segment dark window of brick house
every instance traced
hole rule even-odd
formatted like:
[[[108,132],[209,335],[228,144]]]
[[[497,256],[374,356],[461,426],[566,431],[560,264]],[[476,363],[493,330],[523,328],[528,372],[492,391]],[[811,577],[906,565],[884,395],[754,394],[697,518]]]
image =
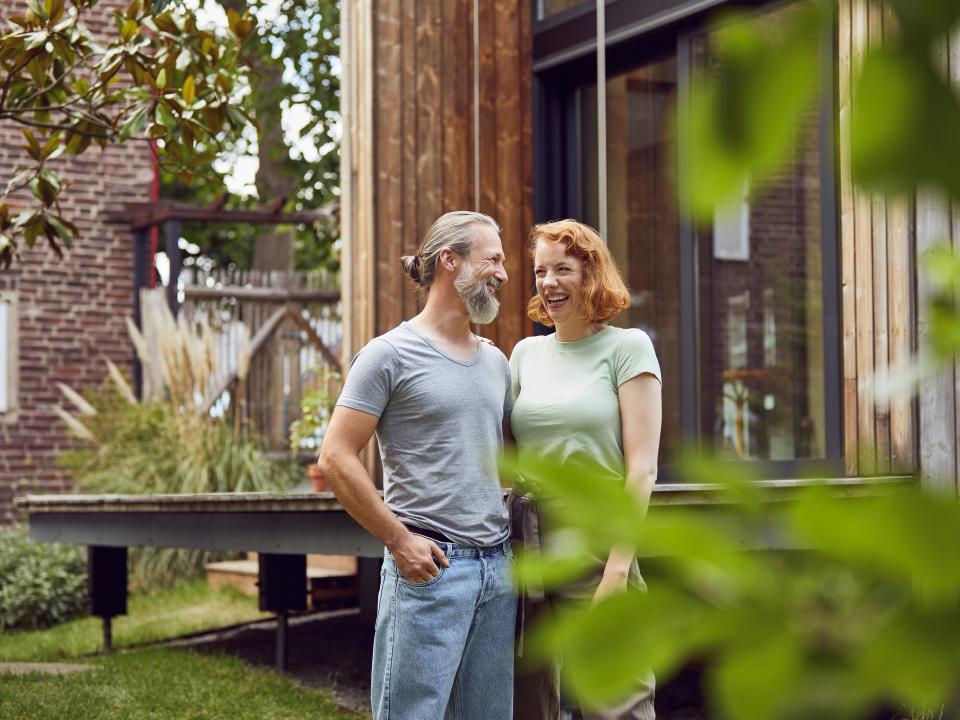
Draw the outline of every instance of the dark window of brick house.
[[[17,353],[16,335],[17,329],[16,298],[11,294],[0,293],[0,421],[12,415],[16,409]]]
[[[690,442],[705,443],[729,461],[767,462],[771,476],[781,477],[820,468],[838,469],[841,451],[839,393],[828,392],[839,385],[839,350],[835,318],[839,289],[823,279],[836,277],[835,188],[831,127],[832,113],[812,110],[794,144],[792,159],[762,191],[745,186],[735,202],[714,212],[713,223],[692,225],[676,203],[678,141],[675,129],[678,97],[695,73],[710,72],[712,39],[703,15],[691,15],[671,25],[660,25],[606,48],[607,240],[632,292],[633,306],[616,320],[619,325],[646,329],[654,341],[664,372],[664,419],[661,460],[668,472],[673,453]],[[536,219],[542,220],[571,215],[599,228],[597,101],[595,48],[577,58],[551,61],[588,40],[582,28],[592,18],[584,11],[579,36],[570,28],[542,28],[534,38]],[[615,12],[616,1],[607,9],[608,37],[626,36],[630,27],[643,26],[642,4],[634,4],[634,15]],[[755,7],[756,22],[781,23],[791,3]],[[824,102],[833,107],[828,87]]]

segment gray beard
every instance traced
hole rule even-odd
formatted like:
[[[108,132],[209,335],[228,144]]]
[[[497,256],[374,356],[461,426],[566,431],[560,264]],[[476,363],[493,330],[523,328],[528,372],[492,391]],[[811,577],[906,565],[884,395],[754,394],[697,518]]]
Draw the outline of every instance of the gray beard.
[[[471,322],[480,325],[489,324],[495,319],[499,311],[500,303],[494,296],[488,281],[477,280],[474,276],[472,265],[465,261],[458,276],[454,281],[454,286],[464,305],[467,310]]]

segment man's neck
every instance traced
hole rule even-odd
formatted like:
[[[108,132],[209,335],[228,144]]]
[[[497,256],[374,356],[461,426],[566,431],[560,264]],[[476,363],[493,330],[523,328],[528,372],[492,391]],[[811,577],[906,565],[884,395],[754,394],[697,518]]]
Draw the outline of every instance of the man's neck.
[[[473,341],[473,334],[471,329],[469,316],[459,296],[453,288],[431,287],[426,303],[422,311],[410,321],[417,328],[432,336],[441,338],[451,343],[468,343]]]

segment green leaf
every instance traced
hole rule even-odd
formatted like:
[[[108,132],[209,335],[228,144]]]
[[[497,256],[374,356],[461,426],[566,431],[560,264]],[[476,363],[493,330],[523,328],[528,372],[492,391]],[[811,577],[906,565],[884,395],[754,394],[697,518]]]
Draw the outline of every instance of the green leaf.
[[[27,142],[25,148],[30,156],[35,160],[39,162],[42,160],[42,147],[33,132],[28,129],[22,129],[21,131]]]
[[[855,87],[851,112],[851,159],[855,180],[867,189],[887,193],[910,191],[923,184],[932,184],[943,188],[954,197],[960,195],[960,139],[953,130],[960,121],[960,103],[954,90],[935,65],[928,49],[903,45],[872,52],[865,60],[862,73]]]
[[[180,29],[176,22],[170,13],[165,11],[158,15],[154,15],[153,19],[158,28],[162,31],[170,34],[177,37],[180,33]]]
[[[791,20],[775,31],[760,21],[737,17],[715,29],[717,49],[717,71],[696,80],[689,98],[683,97],[679,101],[678,128],[682,144],[688,148],[683,157],[684,183],[681,187],[685,201],[693,212],[702,217],[711,217],[715,207],[728,201],[752,181],[762,180],[784,161],[792,147],[804,113],[809,112],[818,87],[819,69],[818,37],[825,20],[818,5],[804,5],[791,11]]]
[[[192,75],[188,75],[184,81],[182,89],[182,96],[186,104],[190,106],[194,102],[196,95],[195,81]]]
[[[741,647],[724,655],[715,662],[711,675],[713,692],[725,717],[746,720],[779,720],[789,716],[791,695],[795,693],[801,681],[802,668],[801,649],[792,638],[782,633],[766,638],[763,642],[746,647]]]
[[[37,17],[43,20],[48,20],[49,18],[45,10],[38,0],[27,0],[27,7],[31,13],[32,13]]]
[[[135,38],[139,33],[139,26],[137,22],[133,20],[126,19],[123,22],[120,29],[120,36],[125,42],[129,42]]]
[[[43,30],[34,33],[30,33],[25,44],[26,49],[31,50],[42,46],[46,43],[50,36],[48,31]]]
[[[44,160],[54,159],[63,149],[59,132],[54,132],[47,140],[41,151],[41,158]]]
[[[46,221],[67,248],[71,248],[73,243],[73,236],[77,231],[76,227],[62,218],[51,214],[46,217]]]
[[[139,109],[124,122],[119,131],[119,140],[124,141],[141,134],[152,111],[152,107],[144,106]]]

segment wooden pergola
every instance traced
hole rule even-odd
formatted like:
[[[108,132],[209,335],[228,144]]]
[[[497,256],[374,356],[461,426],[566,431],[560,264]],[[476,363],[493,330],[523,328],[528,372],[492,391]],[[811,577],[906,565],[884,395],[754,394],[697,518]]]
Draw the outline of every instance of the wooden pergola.
[[[183,222],[197,222],[217,224],[310,225],[332,218],[339,210],[335,204],[313,211],[285,212],[281,210],[287,199],[282,197],[255,209],[226,209],[228,194],[224,193],[208,206],[199,206],[174,202],[145,202],[125,203],[106,214],[106,222],[127,225],[134,234],[134,314],[137,325],[141,326],[140,290],[153,286],[152,277],[154,256],[161,244],[152,238],[159,237],[170,264],[166,295],[167,303],[175,317],[179,310],[178,282],[182,269],[182,254],[179,245]],[[182,289],[185,299],[200,299],[233,298],[279,305],[251,340],[250,357],[254,356],[287,319],[305,332],[309,342],[317,348],[327,363],[340,372],[340,362],[301,314],[300,308],[307,303],[336,303],[340,298],[340,292],[331,290],[235,287],[209,287],[189,284]],[[138,389],[142,381],[142,368],[135,358],[135,379]],[[229,385],[229,380],[221,391]]]

